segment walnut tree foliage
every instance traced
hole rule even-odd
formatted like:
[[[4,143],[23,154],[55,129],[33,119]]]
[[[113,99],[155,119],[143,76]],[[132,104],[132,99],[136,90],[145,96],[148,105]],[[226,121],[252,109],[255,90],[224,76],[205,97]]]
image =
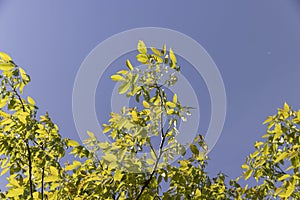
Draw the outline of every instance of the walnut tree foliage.
[[[86,199],[109,199],[113,200],[132,199],[245,199],[300,199],[300,175],[299,171],[300,163],[299,159],[300,149],[300,111],[295,111],[287,104],[274,115],[266,118],[267,130],[262,141],[254,143],[255,151],[247,157],[245,163],[241,166],[244,171],[241,176],[233,180],[227,180],[225,175],[220,173],[215,177],[210,177],[205,169],[208,163],[207,148],[202,135],[196,135],[192,144],[182,144],[177,141],[179,123],[188,119],[190,107],[182,104],[176,94],[169,96],[164,89],[172,87],[176,83],[178,74],[180,70],[175,54],[172,49],[167,50],[166,45],[159,49],[153,47],[147,48],[143,41],[139,41],[137,47],[138,52],[136,59],[144,67],[134,67],[130,60],[126,61],[126,68],[111,76],[112,81],[119,82],[119,94],[134,98],[140,106],[128,108],[124,106],[119,113],[112,113],[107,123],[103,125],[103,132],[111,139],[111,143],[98,141],[93,133],[87,132],[89,137],[82,146],[76,141],[62,137],[57,126],[51,119],[48,113],[38,115],[38,107],[31,96],[23,97],[23,89],[31,81],[25,70],[14,63],[8,54],[0,52],[1,87],[0,112],[0,151],[1,179],[7,178],[8,183],[4,191],[0,192],[0,199],[48,199],[56,200],[73,199],[77,200]],[[247,184],[241,183],[240,178],[247,180],[253,179],[256,184]],[[71,160],[65,163],[61,161],[67,153],[71,155]]]

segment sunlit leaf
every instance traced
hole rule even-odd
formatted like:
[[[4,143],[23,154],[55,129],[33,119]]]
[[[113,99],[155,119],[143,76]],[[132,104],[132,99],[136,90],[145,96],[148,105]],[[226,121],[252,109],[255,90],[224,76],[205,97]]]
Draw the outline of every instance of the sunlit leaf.
[[[133,67],[130,61],[127,59],[126,62],[127,67],[131,70],[133,70]]]
[[[79,146],[79,143],[77,141],[73,140],[68,140],[68,146],[75,147]]]
[[[158,56],[162,56],[162,54],[157,48],[153,47],[151,47],[152,52],[156,54]]]
[[[170,47],[169,55],[170,53],[170,58],[172,62],[172,66],[170,67],[175,68],[176,67],[177,61],[176,57],[172,49]]]
[[[9,55],[4,52],[0,52],[0,58],[6,62],[8,62],[12,60],[12,59]]]
[[[147,55],[143,54],[138,54],[136,57],[137,60],[142,63],[145,64],[148,62],[148,58]]]
[[[0,63],[0,70],[6,71],[10,70],[14,68],[14,65],[10,63]]]
[[[143,105],[145,108],[149,108],[150,106],[150,104],[148,102],[144,101],[143,100]]]
[[[119,90],[119,94],[123,94],[127,92],[130,87],[130,82],[126,82],[126,81],[120,85],[118,89]]]
[[[124,77],[123,77],[120,75],[112,75],[111,78],[111,80],[116,81],[124,81],[125,80]]]
[[[147,53],[147,49],[145,43],[141,40],[139,40],[137,48],[140,53],[142,54],[146,54]]]
[[[35,101],[33,99],[33,97],[32,99],[29,95],[27,98],[27,100],[30,105],[35,105]]]

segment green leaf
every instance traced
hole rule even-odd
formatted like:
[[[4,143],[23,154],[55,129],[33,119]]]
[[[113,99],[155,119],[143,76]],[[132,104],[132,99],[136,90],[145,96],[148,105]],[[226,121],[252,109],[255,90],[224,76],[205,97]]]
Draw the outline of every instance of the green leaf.
[[[118,82],[119,81],[124,81],[125,80],[124,77],[123,77],[120,75],[112,75],[111,78],[111,80]]]
[[[133,70],[133,67],[130,61],[127,59],[126,62],[127,67],[131,70]]]
[[[27,100],[29,104],[34,106],[35,105],[35,101],[33,99],[33,97],[32,99],[29,95],[27,98]]]
[[[147,53],[147,49],[146,46],[142,40],[139,40],[137,47],[138,51],[142,54],[146,54]]]
[[[199,153],[199,151],[196,145],[192,144],[190,144],[190,148],[193,154],[198,155]]]
[[[127,92],[130,87],[130,82],[125,82],[123,83],[122,83],[118,89],[119,90],[119,94],[123,94]]]

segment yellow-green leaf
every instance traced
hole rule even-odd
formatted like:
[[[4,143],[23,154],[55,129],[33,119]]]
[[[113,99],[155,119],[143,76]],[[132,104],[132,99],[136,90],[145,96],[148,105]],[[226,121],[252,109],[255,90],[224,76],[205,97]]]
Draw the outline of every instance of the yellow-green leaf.
[[[0,108],[3,108],[7,103],[7,99],[2,99],[1,97],[0,102]]]
[[[282,192],[283,188],[280,188],[280,187],[276,189],[274,193],[275,197],[276,196],[281,192]]]
[[[285,102],[284,105],[284,109],[282,109],[286,112],[288,112],[290,109],[289,105]]]
[[[138,54],[136,57],[137,60],[142,63],[145,64],[148,62],[148,58],[147,55],[143,54]]]
[[[3,52],[0,52],[0,58],[6,62],[8,62],[12,60],[12,58],[7,54]]]
[[[146,161],[147,164],[151,165],[155,164],[155,161],[152,159],[148,158]]]
[[[119,90],[119,94],[123,94],[127,92],[130,87],[130,82],[125,82],[123,83],[122,83],[118,89]]]
[[[27,101],[30,103],[28,104],[35,105],[35,101],[33,99],[33,97],[32,99],[29,95],[27,99]]]
[[[121,170],[116,170],[115,174],[114,175],[114,180],[117,181],[121,181],[122,177],[123,179],[124,173],[123,175]]]
[[[144,101],[143,100],[143,105],[145,108],[149,108],[150,106],[150,104],[148,102]]]
[[[126,62],[127,67],[131,70],[133,70],[133,67],[130,61],[127,59]]]
[[[72,140],[68,140],[68,146],[75,147],[79,146],[79,143],[76,141]]]
[[[162,56],[161,52],[156,48],[155,47],[151,47],[152,52],[156,54],[158,56]]]
[[[246,171],[244,174],[244,179],[246,180],[250,178],[253,172],[252,168],[251,170]]]
[[[265,124],[266,124],[272,121],[273,120],[273,116],[268,116],[267,119],[262,123]]]
[[[176,104],[172,102],[166,102],[166,105],[172,108],[175,108],[176,106]]]
[[[55,182],[61,179],[59,177],[54,175],[49,175],[51,176],[47,176],[44,178],[44,182],[48,183],[49,182]]]
[[[26,189],[22,186],[23,187],[9,189],[7,195],[6,193],[6,197],[16,197],[23,194],[25,190]]]
[[[281,181],[290,177],[290,175],[289,174],[285,174],[279,178],[278,177],[278,181]]]
[[[277,163],[282,160],[288,157],[288,152],[284,152],[280,154],[279,157],[278,156],[274,162]]]
[[[195,193],[195,197],[201,197],[201,191],[197,188]]]
[[[199,151],[196,145],[192,144],[190,144],[190,148],[193,154],[198,155],[199,153]]]
[[[165,56],[166,52],[166,44],[164,44],[162,50],[162,52]]]
[[[279,197],[284,198],[290,197],[290,195],[294,192],[295,188],[295,180],[292,184],[290,181],[286,188],[285,192],[282,193],[278,195]]]
[[[33,195],[34,200],[35,199],[39,199],[39,192],[34,192]]]
[[[0,70],[6,71],[10,70],[14,68],[14,65],[10,63],[0,63]]]
[[[115,160],[117,159],[115,155],[111,154],[107,154],[101,157],[103,158],[103,159],[109,162],[117,161]]]
[[[121,74],[125,75],[129,72],[126,70],[121,70],[117,72],[117,74]]]
[[[124,77],[123,77],[120,75],[112,75],[111,78],[113,81],[124,81],[125,80]]]
[[[142,54],[146,54],[147,53],[147,49],[145,43],[141,40],[139,40],[137,48],[140,53]]]
[[[29,79],[26,73],[23,68],[19,67],[21,68],[19,68],[20,74],[23,80],[28,81],[29,81]]]
[[[111,127],[107,126],[105,128],[104,126],[103,133],[106,133],[110,131],[111,129]]]
[[[167,112],[168,115],[170,115],[174,113],[174,109],[168,109]]]
[[[173,99],[173,103],[176,104],[177,102],[177,94],[174,94]]]
[[[1,176],[5,174],[9,171],[9,167],[6,168],[1,171],[0,177]]]
[[[137,112],[134,110],[133,109],[131,113],[133,121],[138,121]]]
[[[59,175],[59,172],[57,168],[53,166],[50,166],[50,171],[52,175],[57,176]]]
[[[249,170],[249,166],[245,164],[244,163],[241,167],[242,169]]]
[[[172,68],[174,68],[176,66],[177,62],[176,56],[175,55],[172,49],[170,47],[170,53],[169,51],[170,58],[172,62]]]
[[[74,161],[73,164],[69,165],[65,167],[65,170],[68,171],[72,170],[82,165],[81,164],[79,161]]]

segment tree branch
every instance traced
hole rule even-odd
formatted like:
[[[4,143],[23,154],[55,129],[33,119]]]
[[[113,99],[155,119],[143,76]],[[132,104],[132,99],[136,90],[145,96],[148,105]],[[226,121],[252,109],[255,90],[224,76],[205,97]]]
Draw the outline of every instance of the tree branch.
[[[152,171],[149,177],[146,181],[136,199],[137,200],[139,200],[142,195],[144,191],[148,186],[154,176],[156,170],[160,160],[163,153],[163,148],[166,138],[166,134],[164,133],[163,122],[163,112],[161,113],[160,122],[161,141],[160,143],[158,156]],[[161,101],[161,107],[163,110],[164,106],[163,97],[161,93],[161,87],[160,87],[156,85],[155,87],[159,90],[159,94]]]
[[[29,178],[30,190],[30,194],[32,200],[33,198],[33,190],[32,173],[32,163],[31,152],[28,139],[25,138],[26,147],[28,154],[27,156],[29,169]],[[17,97],[21,104],[23,112],[26,112],[25,106],[20,95],[19,94],[16,90],[16,89],[11,82],[9,82],[10,86],[11,86],[13,91]]]

